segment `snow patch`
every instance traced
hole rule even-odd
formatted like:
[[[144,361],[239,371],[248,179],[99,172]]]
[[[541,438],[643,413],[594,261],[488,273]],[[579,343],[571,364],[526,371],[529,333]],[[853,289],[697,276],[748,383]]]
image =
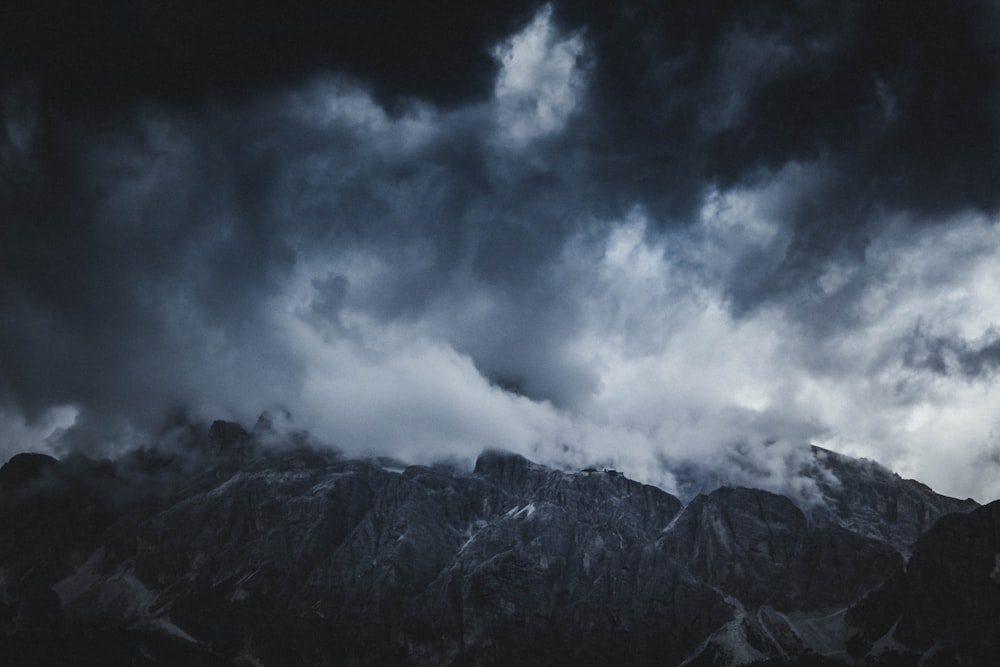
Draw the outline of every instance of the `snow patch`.
[[[511,518],[522,518],[526,519],[531,517],[535,513],[536,509],[534,502],[532,502],[524,506],[517,505],[506,512],[505,516]]]
[[[458,550],[458,555],[462,554],[476,539],[482,531],[488,524],[482,520],[477,520],[469,525],[465,530],[466,537],[465,541]]]
[[[519,510],[513,515],[515,518],[519,517],[527,519],[532,517],[531,516],[535,513],[536,509],[535,503],[531,502]]]

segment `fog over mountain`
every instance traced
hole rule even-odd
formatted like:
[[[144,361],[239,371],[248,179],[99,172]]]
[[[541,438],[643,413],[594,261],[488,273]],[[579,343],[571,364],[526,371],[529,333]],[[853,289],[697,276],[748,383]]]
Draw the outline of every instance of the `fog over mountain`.
[[[288,427],[350,455],[390,455],[412,463],[451,460],[467,471],[484,448],[508,449],[555,468],[613,467],[674,493],[689,483],[684,471],[711,470],[720,482],[805,497],[822,495],[814,477],[800,474],[813,444],[846,455],[869,457],[951,496],[986,502],[1000,496],[1000,228],[1000,6],[995,2],[581,2],[151,3],[42,0],[4,9],[0,25],[0,459],[21,451],[107,456],[164,438],[178,419],[255,421],[263,410],[288,417]]]

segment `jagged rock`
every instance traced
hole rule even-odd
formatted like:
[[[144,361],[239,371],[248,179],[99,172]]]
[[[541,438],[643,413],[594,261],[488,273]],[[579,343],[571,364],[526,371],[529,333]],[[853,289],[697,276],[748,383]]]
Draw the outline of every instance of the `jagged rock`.
[[[208,432],[208,441],[211,448],[216,454],[220,454],[233,451],[240,445],[245,443],[249,440],[250,436],[242,426],[235,422],[220,420],[216,420],[211,425]]]
[[[979,506],[971,499],[960,500],[939,494],[918,481],[904,479],[874,461],[850,458],[812,445],[814,461],[805,471],[815,480],[823,496],[822,502],[804,507],[812,519],[822,523],[832,523],[858,534],[884,541],[896,547],[901,553],[908,554],[914,542],[941,516],[955,512],[967,512]]]
[[[875,540],[859,536],[838,527],[812,525],[800,509],[787,498],[761,490],[723,487],[708,495],[694,498],[662,538],[662,548],[674,558],[682,562],[702,580],[723,589],[749,607],[756,608],[766,604],[783,611],[832,609],[845,606],[902,568],[902,559],[891,546]]]
[[[881,585],[889,614],[850,612],[855,651],[885,624],[901,618],[900,603],[913,587],[894,546],[865,534],[881,514],[867,515],[859,535],[828,520],[815,521],[787,498],[758,490],[721,488],[687,505],[663,491],[616,474],[556,471],[507,452],[484,452],[471,473],[446,467],[398,466],[397,462],[347,460],[331,451],[305,447],[303,438],[270,450],[233,423],[215,422],[207,435],[223,455],[208,466],[185,465],[183,456],[205,456],[197,447],[168,456],[144,449],[107,464],[72,463],[30,494],[5,494],[0,511],[0,656],[48,656],[52,639],[90,651],[87,636],[119,637],[121,651],[106,656],[184,655],[202,664],[305,665],[695,664],[737,664],[746,660],[847,660],[845,608]],[[869,483],[853,481],[850,465],[840,470],[841,489]],[[933,636],[933,621],[913,621],[913,631]],[[913,556],[918,565],[928,552],[922,540]]]

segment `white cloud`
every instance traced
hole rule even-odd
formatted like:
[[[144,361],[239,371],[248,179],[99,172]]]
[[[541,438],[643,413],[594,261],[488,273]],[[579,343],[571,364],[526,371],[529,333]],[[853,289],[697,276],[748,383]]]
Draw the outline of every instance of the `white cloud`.
[[[944,492],[961,496],[972,495],[982,501],[1000,496],[996,466],[984,470],[980,462],[996,444],[997,419],[995,409],[1000,402],[1000,389],[995,376],[968,378],[959,373],[944,376],[930,369],[907,366],[904,356],[916,330],[967,340],[981,339],[1000,321],[1000,229],[995,221],[976,216],[962,216],[916,232],[912,226],[890,225],[871,244],[865,263],[870,278],[861,300],[863,318],[855,330],[845,333],[826,349],[837,356],[838,375],[812,378],[811,394],[822,411],[823,419],[834,427],[828,443],[832,448],[877,459]]]
[[[291,93],[285,102],[285,112],[290,118],[311,128],[334,132],[346,132],[357,137],[365,137],[367,148],[376,154],[397,157],[417,151],[435,139],[442,128],[441,118],[430,106],[415,100],[398,115],[391,117],[372,97],[370,92],[349,80],[338,77],[323,77],[312,82],[302,90]]]
[[[500,130],[500,143],[505,147],[521,148],[535,140],[562,131],[568,120],[577,109],[584,92],[585,80],[581,65],[585,47],[582,35],[576,34],[563,38],[552,25],[552,7],[546,4],[523,31],[494,48],[494,56],[502,65],[494,90],[496,119]]]
[[[478,278],[466,262],[450,273],[433,273],[440,258],[430,237],[385,246],[318,243],[308,233],[297,239],[298,268],[278,302],[280,340],[307,371],[299,395],[284,398],[318,435],[352,451],[388,453],[419,461],[446,455],[469,461],[485,447],[505,447],[548,463],[577,467],[599,462],[670,489],[674,481],[661,462],[706,464],[734,482],[809,494],[808,482],[796,476],[799,447],[810,441],[850,454],[872,457],[953,496],[1000,497],[991,457],[997,446],[999,390],[995,379],[945,376],[906,365],[903,352],[916,327],[969,341],[980,340],[1000,323],[1000,242],[996,220],[969,215],[922,226],[909,219],[871,221],[867,254],[818,259],[813,286],[734,316],[729,289],[762,280],[785,260],[793,239],[789,212],[820,196],[836,167],[821,161],[788,165],[733,187],[709,190],[694,221],[665,231],[639,206],[621,220],[592,221],[564,239],[556,261],[533,275],[532,294],[511,294]],[[463,243],[493,223],[497,201],[486,197],[439,209],[437,178],[448,179],[452,164],[412,158],[433,150],[457,122],[470,143],[517,151],[563,130],[585,102],[587,48],[582,34],[560,35],[546,5],[526,28],[495,48],[500,67],[491,102],[447,113],[419,106],[390,117],[362,90],[344,81],[320,82],[291,101],[291,113],[322,138],[336,137],[335,149],[311,151],[294,164],[290,218],[300,214],[303,200],[322,215],[344,215],[338,189],[355,180],[375,189],[371,176],[397,164],[430,176],[394,183],[377,192],[380,218],[349,220],[360,229],[384,222],[406,228],[416,219],[461,216]],[[503,336],[516,326],[536,326],[540,336],[558,334],[559,363],[593,379],[562,408],[499,391],[477,369],[478,338]],[[740,120],[750,88],[790,63],[787,43],[764,36],[733,33],[723,47],[718,93],[733,92],[704,122],[725,126]],[[410,276],[431,276],[437,281],[427,301],[404,317],[388,318],[377,309],[387,293],[407,290]],[[802,323],[800,297],[832,304],[851,288],[850,313],[824,312],[835,326],[819,334]],[[336,329],[309,315],[317,283],[343,277]],[[512,302],[552,297],[572,326],[547,330]],[[503,172],[518,167],[511,161],[502,163],[490,187],[509,186]]]
[[[456,342],[506,315],[504,296],[463,274],[439,290],[437,302],[412,317],[387,323],[368,310],[368,296],[400,268],[371,252],[346,252],[315,264],[303,263],[285,298],[282,339],[309,370],[301,395],[290,401],[318,435],[352,451],[377,451],[420,462],[448,455],[469,462],[485,447],[503,447],[547,463],[575,468],[597,463],[621,469],[634,478],[673,489],[674,477],[663,466],[694,464],[715,469],[721,480],[809,496],[813,484],[798,475],[803,446],[811,442],[845,453],[874,458],[949,494],[985,499],[1000,495],[1000,485],[981,466],[996,446],[998,389],[992,380],[977,381],[922,372],[904,365],[904,344],[918,322],[933,323],[943,331],[980,336],[997,320],[1000,250],[994,221],[965,216],[914,235],[911,226],[888,226],[874,240],[863,265],[830,265],[818,280],[840,284],[864,275],[858,317],[822,339],[795,321],[794,304],[776,303],[736,318],[730,311],[725,290],[740,257],[765,250],[779,258],[786,243],[778,218],[781,202],[810,181],[811,167],[791,167],[751,186],[709,193],[694,227],[658,233],[640,207],[622,219],[589,226],[566,241],[560,258],[542,277],[564,288],[559,297],[579,318],[560,345],[567,359],[597,379],[593,389],[563,409],[498,390],[484,378],[470,356],[456,352]],[[315,288],[313,279],[343,275],[350,286],[340,314],[345,329],[332,334],[304,315]],[[434,260],[414,249],[413,263]]]
[[[63,433],[75,424],[79,415],[79,410],[75,405],[64,404],[51,407],[31,423],[20,414],[13,411],[0,408],[0,465],[15,454],[22,452],[38,452],[53,455],[57,453],[56,442]]]

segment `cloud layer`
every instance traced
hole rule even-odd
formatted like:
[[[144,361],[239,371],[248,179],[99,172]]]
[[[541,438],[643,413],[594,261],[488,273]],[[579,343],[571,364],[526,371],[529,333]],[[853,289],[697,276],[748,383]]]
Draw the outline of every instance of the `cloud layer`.
[[[1000,68],[995,4],[869,3],[830,5],[779,3],[752,14],[720,4],[664,11],[641,5],[582,10],[580,3],[517,6],[474,13],[422,14],[412,27],[434,25],[424,38],[365,13],[337,15],[305,5],[271,33],[268,14],[247,16],[212,53],[213,23],[227,19],[225,3],[206,11],[204,33],[172,15],[142,15],[141,29],[159,40],[123,46],[113,23],[93,30],[136,55],[105,74],[97,46],[83,39],[80,70],[28,43],[0,79],[0,261],[0,446],[7,455],[22,449],[109,451],[147,441],[179,407],[200,419],[231,418],[251,424],[264,409],[284,408],[317,437],[350,452],[468,461],[486,447],[504,447],[559,466],[609,465],[672,490],[684,466],[708,466],[726,481],[809,495],[808,482],[796,476],[804,442],[877,459],[946,493],[986,500],[1000,495],[996,373],[1000,363],[1000,187]],[[262,34],[299,45],[267,67],[249,45]],[[352,21],[358,35],[328,47],[309,24]],[[42,3],[65,23],[67,7]]]

